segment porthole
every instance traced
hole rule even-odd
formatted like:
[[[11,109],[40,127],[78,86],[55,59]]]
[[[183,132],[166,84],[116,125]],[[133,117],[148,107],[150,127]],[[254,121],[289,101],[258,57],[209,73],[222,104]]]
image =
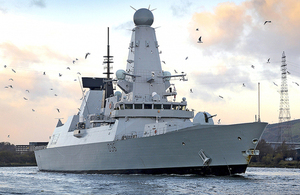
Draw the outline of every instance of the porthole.
[[[258,139],[256,138],[255,137],[252,141],[253,144],[257,144],[258,143]]]

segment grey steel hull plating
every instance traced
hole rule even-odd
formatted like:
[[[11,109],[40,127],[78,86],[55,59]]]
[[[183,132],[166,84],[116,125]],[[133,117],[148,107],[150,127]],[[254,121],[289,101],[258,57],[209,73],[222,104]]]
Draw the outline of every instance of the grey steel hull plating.
[[[42,171],[84,172],[115,173],[169,173],[202,174],[227,175],[245,172],[250,159],[250,157],[243,154],[246,150],[255,149],[256,145],[252,141],[254,138],[259,139],[267,123],[244,123],[246,124],[229,125],[199,126],[195,126],[177,131],[155,136],[122,140],[110,142],[104,142],[51,148],[35,151],[36,160],[39,168]],[[203,150],[211,160],[209,165],[203,165],[203,162],[199,155],[199,150]]]

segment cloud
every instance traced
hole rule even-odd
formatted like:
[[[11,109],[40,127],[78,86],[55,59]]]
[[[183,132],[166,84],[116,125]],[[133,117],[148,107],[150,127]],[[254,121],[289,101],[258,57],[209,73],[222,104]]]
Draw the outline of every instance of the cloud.
[[[300,2],[297,0],[282,1],[278,0],[252,0],[237,4],[228,2],[219,4],[214,8],[213,12],[204,12],[195,13],[190,24],[190,36],[192,43],[196,45],[199,36],[202,36],[203,43],[201,47],[204,55],[213,55],[220,52],[231,53],[238,55],[251,55],[257,58],[262,58],[265,60],[269,58],[274,59],[280,59],[282,51],[286,51],[290,59],[299,60],[299,56],[300,46],[296,40],[300,39],[300,12]],[[270,20],[273,22],[264,25],[265,20]],[[199,31],[194,30],[199,27]]]
[[[114,26],[114,30],[122,30],[125,34],[127,36],[131,35],[132,31],[130,30],[132,29],[136,26],[135,25],[133,21],[129,21],[124,23],[123,23],[115,27]]]
[[[36,6],[41,8],[45,8],[46,6],[46,4],[44,0],[32,0],[31,3],[31,5]]]
[[[3,61],[11,67],[16,67],[27,68],[35,64],[43,64],[51,62],[55,62],[57,64],[58,62],[62,64],[67,63],[71,61],[70,57],[59,53],[53,50],[46,46],[33,46],[19,47],[16,45],[10,42],[2,42],[4,43],[0,43],[0,55]]]
[[[40,63],[41,61],[38,55],[31,51],[30,51],[31,49],[30,48],[22,49],[19,48],[15,45],[11,43],[7,42],[0,44],[0,50],[2,54],[3,58],[9,59],[12,63],[13,64],[28,64],[29,62],[32,63]]]
[[[0,7],[0,12],[4,13],[3,14],[7,13],[7,8]]]
[[[190,12],[190,8],[192,4],[190,1],[187,1],[181,0],[179,4],[174,4],[171,6],[172,14],[177,17],[181,17],[186,15]]]
[[[229,2],[221,3],[216,6],[212,12],[205,11],[194,13],[191,21],[189,25],[190,38],[191,44],[199,48],[204,56],[218,56],[220,60],[226,60],[230,55],[234,64],[236,64],[236,68],[242,69],[237,66],[241,63],[248,67],[252,64],[256,66],[255,70],[257,75],[253,76],[247,76],[247,74],[240,74],[240,78],[251,79],[259,78],[271,81],[277,73],[278,77],[281,64],[281,55],[284,50],[288,59],[295,64],[300,64],[300,56],[299,58],[300,46],[297,40],[300,40],[300,2],[297,0],[289,0],[285,1],[275,0],[250,0],[237,5],[237,4]],[[199,36],[202,36],[202,44],[197,43]],[[294,76],[300,77],[300,72],[295,71]],[[227,74],[219,73],[218,77],[226,76]],[[270,64],[266,63],[268,58],[272,59]],[[228,74],[228,78],[233,78],[234,74]],[[267,20],[273,21],[264,25],[264,23]],[[197,27],[200,31],[195,31]],[[234,68],[229,71],[232,72]]]

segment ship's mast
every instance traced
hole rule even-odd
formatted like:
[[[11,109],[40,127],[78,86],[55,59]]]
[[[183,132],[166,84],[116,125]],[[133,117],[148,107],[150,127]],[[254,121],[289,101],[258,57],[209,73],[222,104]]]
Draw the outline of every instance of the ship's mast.
[[[109,65],[114,62],[112,61],[113,56],[110,56],[110,52],[109,37],[109,28],[108,26],[107,46],[107,55],[102,57],[104,57],[103,65],[104,63],[104,68],[107,71],[102,73],[107,75],[106,79],[107,78],[105,86],[105,99],[109,97],[110,97],[111,94],[113,94],[112,79],[111,81],[110,75],[113,74],[110,70],[112,67]]]
[[[103,56],[104,58],[104,62],[102,63],[106,66],[103,68],[108,70],[102,74],[106,74],[107,76],[107,80],[110,80],[110,74],[114,74],[111,72],[110,73],[110,68],[113,68],[110,65],[110,63],[113,63],[113,58],[112,60],[113,56],[110,56],[110,52],[109,37],[109,26],[108,29],[108,35],[107,44],[108,42],[107,47],[107,56]]]

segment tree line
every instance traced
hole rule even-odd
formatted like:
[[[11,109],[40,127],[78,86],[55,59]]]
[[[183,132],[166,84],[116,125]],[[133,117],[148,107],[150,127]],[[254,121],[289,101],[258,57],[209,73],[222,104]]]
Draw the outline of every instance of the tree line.
[[[35,159],[34,152],[32,151],[21,154],[16,152],[16,146],[7,142],[1,142],[0,145],[0,166],[30,166],[28,165],[34,166],[36,165],[36,161]]]
[[[297,156],[296,150],[291,146],[287,145],[286,142],[282,142],[282,144],[277,147],[272,147],[272,145],[268,143],[263,139],[258,143],[258,144],[256,149],[260,151],[259,155],[258,156],[254,156],[252,157],[250,162],[250,166],[254,166],[275,167],[291,167],[300,168],[299,159],[300,161],[299,156]]]

